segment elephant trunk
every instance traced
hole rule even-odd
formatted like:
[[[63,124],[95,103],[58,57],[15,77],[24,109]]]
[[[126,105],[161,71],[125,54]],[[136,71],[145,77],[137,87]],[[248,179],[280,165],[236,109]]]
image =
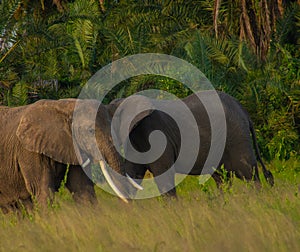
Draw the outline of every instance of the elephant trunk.
[[[97,135],[96,131],[96,139],[101,139],[102,141],[97,143],[101,151],[102,157],[111,168],[112,169],[108,169],[102,159],[98,160],[100,165],[101,170],[103,175],[110,186],[114,191],[116,195],[120,197],[123,201],[127,202],[126,198],[129,198],[130,190],[134,185],[126,175],[125,172],[125,168],[121,160],[121,156],[114,147],[112,138],[103,134],[100,130]]]
[[[114,191],[118,197],[119,197],[126,203],[128,203],[128,201],[125,196],[118,188],[112,180],[111,176],[110,176],[105,163],[103,160],[101,160],[99,161],[100,167],[105,178],[108,183]]]
[[[104,160],[100,160],[100,166],[102,173],[105,178],[107,182],[114,191],[124,202],[128,202],[126,198],[128,198],[129,187],[130,185],[128,178],[126,177],[125,170],[122,164],[121,163],[121,158],[120,156],[114,148],[115,147],[111,147],[104,150],[103,153],[104,158],[111,169],[106,169],[108,168],[103,161]]]

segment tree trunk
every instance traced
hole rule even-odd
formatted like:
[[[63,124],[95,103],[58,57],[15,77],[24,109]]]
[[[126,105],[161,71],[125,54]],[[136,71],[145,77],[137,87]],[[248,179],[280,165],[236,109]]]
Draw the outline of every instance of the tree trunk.
[[[283,12],[282,4],[282,0],[269,1],[267,0],[261,0],[257,6],[254,1],[250,0],[241,0],[240,3],[241,8],[240,27],[240,40],[247,40],[260,61],[264,62],[266,59],[270,45],[271,36],[271,32],[275,30],[276,20],[278,17],[282,16]]]
[[[218,20],[219,12],[221,1],[222,0],[215,0],[214,8],[213,17],[213,23],[216,39],[218,36]]]

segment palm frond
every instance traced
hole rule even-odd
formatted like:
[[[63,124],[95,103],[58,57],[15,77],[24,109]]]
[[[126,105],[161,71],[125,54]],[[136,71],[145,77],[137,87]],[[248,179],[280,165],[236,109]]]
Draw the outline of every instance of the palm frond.
[[[292,3],[285,11],[284,16],[280,19],[277,20],[275,36],[276,42],[282,44],[286,43],[286,41],[291,41],[291,37],[295,44],[297,43],[297,39],[299,38],[300,16],[300,5],[297,3]],[[297,20],[298,22],[298,28],[297,25]]]
[[[16,29],[14,15],[20,6],[21,2],[20,0],[4,0],[0,2],[0,63],[18,46],[19,42],[19,41],[16,35]]]

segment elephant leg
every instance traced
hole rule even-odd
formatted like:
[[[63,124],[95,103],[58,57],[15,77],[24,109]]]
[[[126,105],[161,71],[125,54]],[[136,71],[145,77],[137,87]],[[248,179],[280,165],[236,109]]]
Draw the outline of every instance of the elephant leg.
[[[215,171],[212,175],[212,177],[214,180],[217,186],[217,188],[219,188],[220,190],[222,183],[223,185],[223,180],[221,176],[221,175],[216,172]]]
[[[20,199],[17,203],[17,208],[20,209],[25,209],[30,212],[31,211],[33,210],[33,203],[31,198],[26,198],[28,199]]]
[[[17,211],[16,210],[16,208],[15,203],[11,203],[13,204],[8,204],[4,206],[0,206],[0,208],[3,214],[7,214],[13,212]]]
[[[217,188],[221,190],[222,192],[224,184],[227,183],[230,188],[232,185],[232,173],[230,172],[228,172],[225,174],[220,171],[220,169],[219,169],[212,174],[212,178],[213,178],[217,186]]]
[[[232,173],[238,178],[244,180],[249,181],[254,180],[258,184],[260,184],[260,180],[259,180],[257,164],[252,145],[251,141],[248,141],[248,139],[244,139],[243,143],[239,142],[233,144],[225,150],[223,158],[224,167],[227,172]]]
[[[253,166],[251,163],[246,164],[243,162],[239,162],[237,167],[239,167],[237,172],[235,172],[236,177],[247,182],[254,181],[254,185],[258,190],[261,189],[261,183],[258,174],[258,169],[257,164],[253,164]]]
[[[259,179],[257,169],[257,165],[255,160],[254,159],[247,156],[244,156],[242,155],[231,163],[233,163],[233,166],[234,172],[237,178],[248,181],[254,180],[255,181],[260,182]]]
[[[54,163],[52,160],[45,156],[34,153],[27,152],[23,152],[18,162],[21,172],[23,176],[26,188],[34,202],[35,200],[42,207],[47,206],[49,202],[52,202],[55,189],[53,171],[54,167]]]
[[[72,194],[75,201],[79,203],[90,202],[88,203],[96,204],[97,202],[96,196],[94,188],[94,184],[88,176],[86,175],[81,166],[77,166],[74,165],[70,166],[67,178],[66,186]]]
[[[167,158],[164,156],[157,160],[159,161],[153,163],[149,165],[149,169],[152,173],[154,177],[155,183],[156,183],[161,194],[167,196],[176,197],[175,176],[175,172],[174,168],[169,168],[172,166],[172,162],[174,158],[172,154],[171,154],[167,156]]]
[[[156,176],[153,173],[155,182],[157,185],[159,190],[163,197],[164,196],[168,196],[172,197],[177,198],[175,183],[175,172],[173,175],[161,176],[160,175]]]
[[[33,209],[33,203],[30,197],[29,198],[19,199],[16,201],[11,202],[5,205],[0,206],[0,210],[4,213],[2,214],[7,214],[11,212],[17,212],[21,210],[26,210],[24,211],[31,212]]]

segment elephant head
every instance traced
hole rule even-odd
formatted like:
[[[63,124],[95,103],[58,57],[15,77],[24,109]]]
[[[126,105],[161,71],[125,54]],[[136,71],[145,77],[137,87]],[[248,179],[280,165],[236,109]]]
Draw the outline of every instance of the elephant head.
[[[118,146],[126,147],[126,144],[129,140],[129,136],[132,131],[143,119],[152,114],[155,109],[155,107],[151,99],[141,95],[134,95],[128,98],[130,99],[120,98],[116,99],[111,102],[108,106],[108,110],[112,119],[112,128],[114,136],[114,140],[117,142]]]
[[[131,96],[129,100],[122,98],[116,99],[112,101],[109,105],[107,105],[111,118],[113,118],[112,123],[112,127],[114,136],[114,140],[117,144],[119,146],[119,150],[123,148],[123,153],[127,159],[128,158],[128,153],[134,153],[138,155],[147,157],[147,155],[150,156],[149,153],[137,153],[134,147],[131,146],[129,137],[131,132],[138,126],[141,121],[152,114],[156,108],[150,98],[140,95],[135,95]],[[133,186],[129,188],[129,195],[134,196],[136,192],[136,189],[142,190],[142,188],[136,181],[131,178],[130,169],[137,166],[136,163],[133,167],[132,163],[127,160],[124,165],[125,174],[129,181]],[[134,172],[135,178],[137,178],[136,176],[143,169],[139,169]],[[144,172],[142,172],[139,182],[143,178]],[[127,167],[131,167],[128,170]]]
[[[114,148],[111,135],[111,118],[106,107],[95,100],[62,99],[57,101],[51,100],[41,100],[28,106],[21,118],[17,131],[17,136],[22,145],[29,151],[45,155],[60,163],[75,165],[81,165],[84,169],[89,165],[90,161],[95,162],[99,162],[104,175],[112,188],[119,197],[126,201],[126,195],[128,183],[121,165],[121,160],[119,155]],[[114,172],[107,170],[105,165],[107,162]],[[111,176],[112,172],[115,175]]]

